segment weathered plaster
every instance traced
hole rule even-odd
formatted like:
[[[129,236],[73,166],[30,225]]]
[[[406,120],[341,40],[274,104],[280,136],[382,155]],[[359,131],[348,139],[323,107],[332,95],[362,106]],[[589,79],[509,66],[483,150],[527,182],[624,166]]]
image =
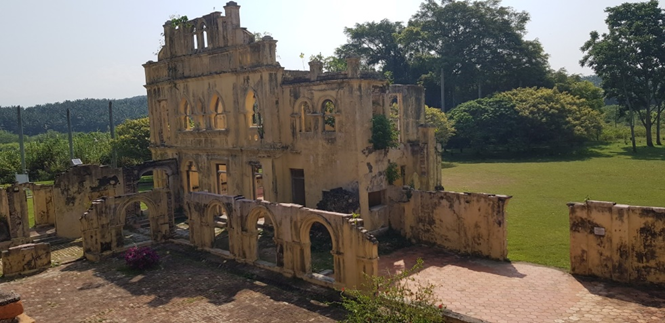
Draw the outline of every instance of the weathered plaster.
[[[575,274],[596,276],[621,282],[638,283],[665,283],[665,208],[622,205],[611,202],[589,201],[582,203],[569,203],[570,229],[570,250],[571,272]]]
[[[49,268],[51,265],[51,256],[50,245],[47,243],[37,243],[33,244],[25,244],[10,248],[7,250],[2,251],[2,271],[4,276],[9,277],[21,274],[27,274],[42,269]]]
[[[443,191],[438,192],[410,190],[411,198],[406,197],[405,191],[393,189],[390,193],[391,207],[385,211],[390,213],[390,226],[399,231],[407,238],[419,243],[431,244],[443,247],[450,250],[466,254],[477,255],[502,260],[506,259],[507,255],[506,206],[511,196],[476,193],[462,193]]]

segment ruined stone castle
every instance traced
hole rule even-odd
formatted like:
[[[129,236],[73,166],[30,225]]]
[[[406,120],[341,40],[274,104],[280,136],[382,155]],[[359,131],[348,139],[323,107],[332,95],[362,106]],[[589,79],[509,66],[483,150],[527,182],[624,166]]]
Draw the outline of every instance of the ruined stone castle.
[[[396,164],[400,177],[393,185],[412,185],[415,189],[432,190],[440,183],[440,161],[433,134],[435,129],[425,126],[424,89],[414,85],[391,85],[378,73],[361,71],[359,58],[348,58],[346,72],[325,73],[320,61],[309,62],[310,71],[286,71],[276,60],[276,40],[268,35],[259,39],[240,24],[239,5],[229,1],[224,8],[225,15],[218,11],[175,26],[170,20],[164,25],[165,45],[158,54],[158,61],[145,63],[146,85],[148,96],[153,160],[176,158],[181,166],[182,184],[185,192],[202,191],[280,202],[294,203],[315,208],[325,191],[340,187],[358,194],[360,210],[366,226],[373,229],[386,225],[387,217],[381,206],[386,205],[388,183],[385,173],[389,163]],[[373,115],[391,115],[399,130],[399,148],[374,151],[370,142]]]

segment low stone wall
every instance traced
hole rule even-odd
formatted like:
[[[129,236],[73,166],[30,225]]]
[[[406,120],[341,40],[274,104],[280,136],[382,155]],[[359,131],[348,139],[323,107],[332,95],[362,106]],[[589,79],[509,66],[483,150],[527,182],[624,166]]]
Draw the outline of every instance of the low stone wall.
[[[45,269],[51,267],[51,254],[50,245],[47,243],[37,243],[35,244],[26,244],[12,247],[7,250],[2,251],[2,269],[4,277],[9,277],[21,274],[26,274],[37,271],[41,269]]]
[[[191,243],[199,248],[210,249],[213,245],[215,225],[214,211],[223,206],[228,219],[226,225],[229,241],[229,251],[213,249],[215,253],[240,262],[256,264],[264,268],[280,272],[289,277],[294,276],[321,285],[338,288],[361,288],[366,276],[378,274],[378,252],[376,239],[360,226],[363,221],[353,218],[352,214],[343,214],[312,209],[293,204],[281,204],[202,192],[196,192],[187,194],[185,208],[189,218],[190,238]],[[312,272],[310,230],[314,223],[318,223],[326,227],[332,239],[332,253],[334,261],[334,281],[321,277]],[[257,242],[258,238],[257,221],[261,217],[273,225],[275,233],[276,255],[275,264],[265,264],[257,258]]]
[[[30,238],[28,210],[26,199],[26,193],[24,189],[21,185],[12,185],[1,190],[0,197],[0,216],[2,216],[3,226],[7,224],[9,239],[0,245],[3,249],[9,246],[16,246],[28,242]]]
[[[625,283],[665,283],[665,208],[622,205],[611,202],[590,201],[583,203],[569,203],[570,231],[570,252],[571,270],[572,274],[590,275]]]
[[[506,206],[511,196],[476,193],[461,193],[445,191],[405,191],[395,188],[390,191],[390,227],[399,231],[407,238],[415,242],[439,246],[457,252],[503,260],[507,258]]]

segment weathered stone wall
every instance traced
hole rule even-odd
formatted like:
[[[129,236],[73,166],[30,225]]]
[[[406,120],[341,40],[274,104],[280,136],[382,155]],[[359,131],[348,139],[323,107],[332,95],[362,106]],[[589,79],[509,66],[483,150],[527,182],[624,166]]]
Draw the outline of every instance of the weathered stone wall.
[[[174,225],[173,220],[172,194],[169,190],[157,189],[140,193],[111,197],[107,197],[93,201],[91,207],[79,218],[80,228],[82,233],[84,254],[87,259],[93,261],[99,261],[104,255],[109,255],[124,249],[124,241],[123,228],[125,224],[127,208],[138,202],[143,202],[148,206],[149,212],[148,216],[150,223],[151,240],[158,242],[163,241],[170,237]]]
[[[443,191],[436,192],[412,190],[410,198],[406,197],[408,193],[398,189],[391,189],[389,199],[391,204],[385,212],[389,212],[390,226],[394,229],[398,230],[407,238],[418,243],[431,244],[461,253],[488,257],[501,260],[506,259],[507,255],[506,222],[506,214],[505,209],[510,196],[475,193],[462,193]]]
[[[15,245],[25,243],[29,240],[30,235],[29,230],[29,222],[26,191],[24,189],[22,185],[13,185],[4,189],[6,197],[7,209],[6,207],[7,213],[6,218],[10,236],[12,241],[12,245]]]
[[[208,193],[189,193],[186,199],[186,211],[189,217],[190,235],[191,243],[199,248],[210,249],[213,245],[215,224],[212,209],[223,205],[228,217],[227,228],[229,235],[229,251],[216,253],[237,261],[255,264],[282,273],[287,276],[295,276],[311,282],[331,287],[360,287],[364,281],[364,275],[378,275],[378,261],[377,241],[360,226],[362,222],[350,215],[310,209],[294,204],[280,204],[263,201],[247,200],[242,198]],[[332,252],[334,260],[334,282],[319,278],[312,272],[309,234],[313,223],[319,223],[326,227],[332,239]],[[268,265],[257,259],[257,242],[258,238],[257,221],[262,216],[274,226],[277,259],[274,265]]]
[[[30,183],[23,185],[30,189],[32,193],[33,213],[34,214],[35,226],[40,226],[55,225],[55,211],[53,203],[53,185],[45,185]]]
[[[65,173],[59,176],[55,179],[53,191],[53,204],[55,211],[56,219],[55,223],[56,227],[56,232],[58,236],[68,238],[77,238],[81,236],[81,232],[79,223],[79,219],[84,212],[90,207],[91,202],[104,196],[116,196],[124,194],[124,186],[122,169],[105,166],[91,165],[82,165],[72,167]]]
[[[37,243],[35,244],[26,244],[12,247],[7,250],[2,251],[2,271],[4,276],[8,277],[20,274],[24,274],[51,267],[51,255],[50,244],[46,243]]]
[[[575,274],[595,276],[621,282],[634,283],[665,283],[665,208],[622,205],[611,202],[587,201],[583,203],[569,203],[570,231],[570,250],[571,272]]]

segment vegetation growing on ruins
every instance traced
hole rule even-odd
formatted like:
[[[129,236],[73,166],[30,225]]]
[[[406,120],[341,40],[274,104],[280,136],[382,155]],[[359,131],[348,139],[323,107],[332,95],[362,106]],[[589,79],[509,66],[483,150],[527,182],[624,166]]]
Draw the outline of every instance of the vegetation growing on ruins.
[[[433,291],[435,286],[431,284],[424,284],[417,282],[410,276],[423,268],[423,260],[419,259],[414,267],[395,274],[384,276],[374,276],[368,278],[368,287],[366,291],[348,290],[342,290],[342,304],[349,314],[343,322],[353,323],[376,322],[396,323],[409,322],[444,322],[443,313],[444,307],[435,297]]]
[[[396,126],[394,122],[386,116],[382,114],[376,115],[372,118],[372,134],[370,142],[375,150],[380,150],[384,149],[397,147],[398,143],[399,133]]]

